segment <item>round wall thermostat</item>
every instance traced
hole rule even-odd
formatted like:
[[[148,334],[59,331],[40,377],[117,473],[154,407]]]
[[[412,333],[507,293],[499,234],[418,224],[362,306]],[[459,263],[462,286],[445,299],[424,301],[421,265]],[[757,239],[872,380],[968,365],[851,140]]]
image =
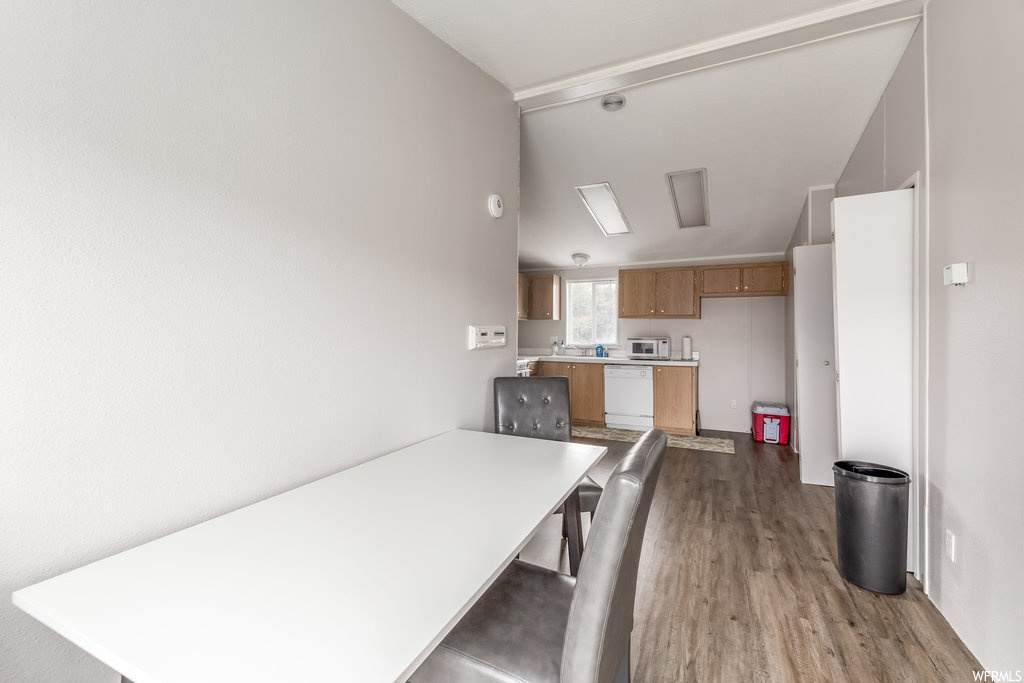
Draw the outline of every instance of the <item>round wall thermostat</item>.
[[[501,217],[503,213],[503,202],[501,198],[498,194],[491,194],[488,198],[488,209],[491,216],[495,218]]]

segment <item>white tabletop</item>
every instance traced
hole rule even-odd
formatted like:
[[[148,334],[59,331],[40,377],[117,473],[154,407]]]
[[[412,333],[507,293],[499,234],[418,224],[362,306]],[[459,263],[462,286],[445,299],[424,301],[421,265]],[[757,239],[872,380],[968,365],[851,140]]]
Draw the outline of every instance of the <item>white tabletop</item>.
[[[404,681],[490,584],[606,451],[601,447],[457,430],[447,433],[13,593],[14,604],[136,683],[184,681]]]

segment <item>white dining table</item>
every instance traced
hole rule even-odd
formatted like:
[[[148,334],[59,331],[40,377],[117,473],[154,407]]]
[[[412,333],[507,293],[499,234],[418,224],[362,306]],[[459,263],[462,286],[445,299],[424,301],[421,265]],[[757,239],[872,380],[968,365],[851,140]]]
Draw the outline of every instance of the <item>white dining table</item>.
[[[454,430],[15,592],[13,604],[135,683],[303,681],[405,681],[564,501],[570,507],[570,536],[580,541],[577,485],[606,451],[604,447],[460,430]]]

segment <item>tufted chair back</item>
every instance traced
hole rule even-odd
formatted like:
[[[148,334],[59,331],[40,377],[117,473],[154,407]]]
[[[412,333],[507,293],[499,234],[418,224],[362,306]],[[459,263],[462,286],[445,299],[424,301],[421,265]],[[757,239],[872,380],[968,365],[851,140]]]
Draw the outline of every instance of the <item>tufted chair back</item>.
[[[495,429],[496,433],[563,441],[569,441],[571,437],[571,419],[569,381],[567,377],[499,377],[494,380],[495,414]]]

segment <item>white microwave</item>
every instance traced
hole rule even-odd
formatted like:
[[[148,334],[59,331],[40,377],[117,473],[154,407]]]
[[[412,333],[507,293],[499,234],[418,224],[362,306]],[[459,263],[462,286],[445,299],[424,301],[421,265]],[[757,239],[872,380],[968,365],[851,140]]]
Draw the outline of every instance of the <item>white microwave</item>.
[[[627,356],[631,359],[651,359],[666,360],[670,358],[670,339],[667,337],[644,337],[640,338],[627,338]]]

